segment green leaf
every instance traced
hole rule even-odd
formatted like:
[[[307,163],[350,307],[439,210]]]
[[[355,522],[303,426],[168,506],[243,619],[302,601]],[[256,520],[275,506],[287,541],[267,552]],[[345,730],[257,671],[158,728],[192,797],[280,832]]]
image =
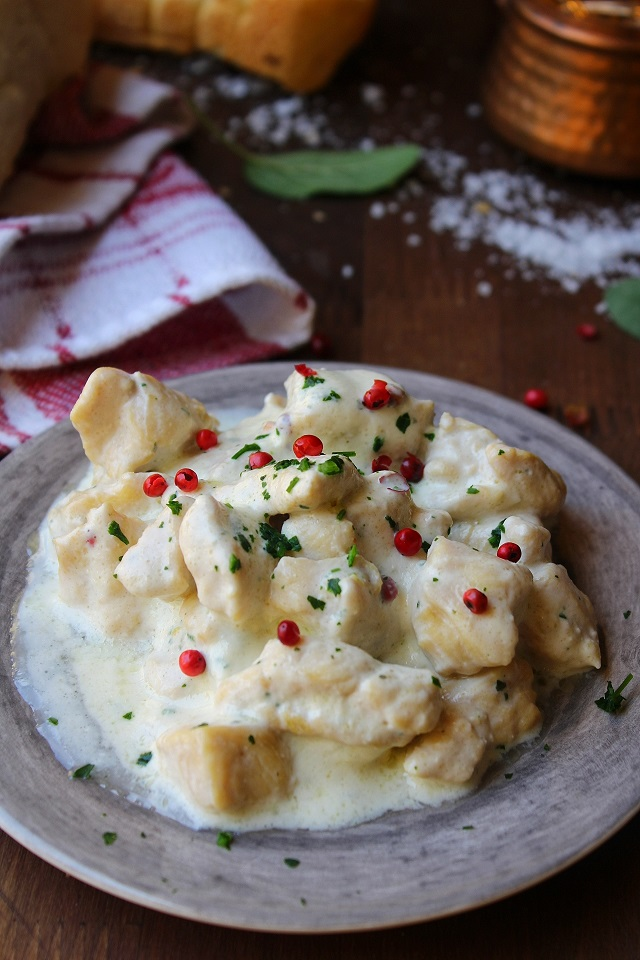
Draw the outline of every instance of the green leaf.
[[[418,163],[422,152],[419,147],[409,144],[381,147],[368,151],[353,150],[347,151],[296,151],[267,156],[252,154],[244,159],[244,175],[251,185],[264,192],[285,199],[304,199],[320,194],[367,195],[392,186]]]
[[[618,282],[612,285],[605,291],[604,298],[612,320],[622,329],[640,340],[640,278],[630,278]]]

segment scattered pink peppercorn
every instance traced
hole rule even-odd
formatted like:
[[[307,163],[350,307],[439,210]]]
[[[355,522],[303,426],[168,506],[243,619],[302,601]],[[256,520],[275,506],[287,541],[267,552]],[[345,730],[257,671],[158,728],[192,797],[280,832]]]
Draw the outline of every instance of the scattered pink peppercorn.
[[[182,652],[179,657],[179,665],[180,669],[186,676],[193,677],[200,675],[206,670],[206,659],[200,651],[193,649],[189,649]]]
[[[549,405],[549,398],[547,393],[544,389],[538,388],[531,388],[525,392],[523,400],[526,405],[536,410],[543,411],[547,409]]]
[[[273,456],[267,452],[263,451],[259,451],[252,453],[249,457],[249,466],[253,469],[258,469],[263,467],[273,461]]]
[[[214,431],[207,429],[202,429],[196,433],[196,444],[201,450],[205,451],[218,445],[218,435]]]
[[[580,323],[576,328],[576,332],[583,340],[590,341],[598,339],[600,335],[600,332],[597,326],[593,323]]]
[[[584,405],[580,404],[569,404],[564,406],[563,411],[564,420],[568,426],[575,429],[587,426],[590,422],[591,418],[588,408]]]
[[[371,472],[379,472],[384,470],[388,470],[391,466],[392,461],[390,457],[386,455],[382,455],[372,460],[371,467]]]
[[[381,597],[384,602],[392,602],[398,595],[398,587],[394,580],[388,576],[383,576],[382,580]]]
[[[184,492],[192,492],[198,487],[199,481],[198,477],[195,471],[190,468],[182,468],[175,473],[174,481],[177,487]]]
[[[511,542],[505,542],[497,549],[497,556],[502,559],[507,560],[511,562],[516,563],[520,560],[522,553],[521,549],[518,544]]]
[[[159,497],[164,493],[167,488],[168,484],[164,477],[157,472],[146,477],[143,483],[143,492],[150,497]]]
[[[323,451],[323,443],[319,438],[313,435],[303,435],[294,441],[293,446],[293,452],[299,460],[306,456],[319,456]]]
[[[482,614],[487,610],[488,604],[488,598],[483,592],[475,588],[471,588],[466,590],[463,596],[463,601],[466,607],[474,614]]]
[[[394,534],[394,545],[400,554],[404,556],[414,556],[422,547],[422,538],[419,532],[412,528],[402,528]]]
[[[303,377],[314,377],[317,375],[317,371],[313,369],[304,363],[300,363],[295,365],[294,369]]]
[[[400,467],[400,472],[410,483],[418,483],[423,477],[425,466],[423,462],[415,455],[408,453],[401,462]]]
[[[363,405],[369,409],[377,409],[388,405],[391,400],[391,394],[387,388],[387,382],[379,379],[374,379],[373,387],[366,391],[363,397]]]
[[[278,625],[277,632],[278,638],[283,645],[293,647],[297,645],[300,641],[300,630],[295,621],[289,620],[283,620]]]

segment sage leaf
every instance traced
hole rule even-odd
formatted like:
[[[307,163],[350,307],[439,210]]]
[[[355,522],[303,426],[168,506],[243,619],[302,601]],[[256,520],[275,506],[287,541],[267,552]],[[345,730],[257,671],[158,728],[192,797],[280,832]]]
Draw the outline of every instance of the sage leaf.
[[[640,340],[640,278],[629,278],[618,282],[607,288],[604,295],[605,302],[612,320],[622,329]]]
[[[305,199],[318,194],[364,195],[373,193],[393,185],[410,171],[420,160],[421,152],[419,147],[409,144],[381,147],[366,151],[355,150],[343,151],[297,151],[268,155],[252,154],[244,160],[244,174],[250,184],[261,191],[283,199]]]

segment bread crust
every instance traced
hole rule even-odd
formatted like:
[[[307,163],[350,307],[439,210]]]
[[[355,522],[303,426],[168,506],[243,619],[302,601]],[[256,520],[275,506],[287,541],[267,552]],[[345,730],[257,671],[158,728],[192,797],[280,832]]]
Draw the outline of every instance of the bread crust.
[[[183,53],[199,50],[211,52],[232,63],[277,81],[286,88],[303,93],[317,89],[327,82],[344,56],[361,40],[372,19],[376,0],[96,0],[96,38],[112,42],[163,49]]]
[[[68,77],[81,72],[84,66],[92,31],[92,0],[0,0],[0,147],[0,185],[10,176],[17,156],[25,139],[28,128],[43,100]]]

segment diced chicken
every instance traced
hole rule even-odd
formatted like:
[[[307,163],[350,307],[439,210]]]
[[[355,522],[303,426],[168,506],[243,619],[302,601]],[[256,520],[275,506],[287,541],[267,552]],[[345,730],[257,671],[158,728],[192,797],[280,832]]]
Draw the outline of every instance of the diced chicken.
[[[430,730],[437,722],[441,707],[440,691],[433,683],[429,671],[379,662],[358,648],[347,644],[338,645],[332,640],[302,638],[300,645],[292,649],[274,639],[268,642],[255,664],[221,684],[215,697],[216,708],[238,720],[250,718],[267,726],[300,735],[320,737],[350,745],[390,747],[404,745],[420,733]]]
[[[49,518],[49,528],[52,537],[62,536],[86,522],[89,511],[104,504],[108,504],[119,513],[144,520],[150,520],[157,510],[156,502],[143,493],[143,483],[146,475],[129,472],[117,480],[100,483],[85,489],[74,491],[52,509]]]
[[[449,708],[455,709],[477,725],[479,712],[486,716],[489,725],[491,742],[502,747],[509,748],[536,735],[539,730],[542,717],[536,702],[536,695],[533,683],[533,672],[528,662],[516,657],[507,667],[486,669],[474,676],[443,682],[444,696]]]
[[[282,465],[285,461],[272,462],[263,468],[246,471],[236,483],[215,487],[215,497],[222,503],[227,503],[253,517],[260,518],[271,515],[336,508],[349,499],[359,487],[362,481],[357,469],[347,458],[322,456],[313,459],[305,458],[298,462],[294,457],[286,467]]]
[[[310,433],[320,437],[327,453],[342,451],[354,451],[353,460],[360,469],[370,472],[372,457],[383,453],[398,462],[408,451],[420,457],[425,445],[425,433],[432,425],[434,406],[432,402],[413,399],[407,395],[403,388],[388,376],[368,370],[341,371],[317,369],[315,379],[294,371],[285,383],[287,394],[287,409],[283,417],[278,420],[278,429],[293,442],[298,436]],[[382,380],[387,386],[391,402],[372,410],[363,404],[364,395],[374,385],[374,380]]]
[[[224,506],[208,494],[202,494],[185,513],[179,532],[179,543],[185,563],[195,582],[199,600],[205,607],[223,614],[238,625],[261,615],[268,597],[275,560],[263,548],[262,541],[251,532],[248,519],[238,511]]]
[[[108,476],[115,478],[128,471],[160,468],[165,461],[171,459],[187,448],[197,449],[194,442],[195,433],[204,428],[213,429],[218,425],[201,403],[160,383],[153,377],[140,373],[130,375],[114,368],[104,367],[96,370],[89,378],[70,415],[72,422],[80,434],[85,452],[90,461]]]
[[[165,733],[157,740],[156,745],[160,761],[176,784],[187,792],[198,806],[213,812],[241,813],[248,808],[286,796],[290,790],[292,763],[289,749],[283,736],[276,732],[255,726],[204,726],[184,728]]]
[[[487,754],[488,740],[477,727],[464,716],[445,707],[437,726],[430,732],[418,738],[410,747],[405,758],[404,767],[406,772],[413,777],[431,779],[452,784],[464,784],[469,782],[479,770]]]
[[[507,514],[522,510],[543,518],[553,518],[561,508],[567,491],[561,477],[534,454],[504,444],[488,429],[463,419],[443,413],[436,431],[436,436],[429,449],[423,480],[415,488],[414,497],[420,505],[440,508],[449,511],[456,522],[478,520],[489,514]]]
[[[509,542],[517,543],[521,550],[521,563],[527,566],[542,562],[548,562],[551,558],[551,541],[550,532],[533,517],[511,516],[500,518],[499,515],[485,520],[477,521],[463,521],[452,525],[450,538],[464,543],[471,547],[490,553],[495,553],[500,545]]]
[[[453,784],[469,783],[482,773],[490,759],[493,746],[507,749],[536,735],[540,730],[541,714],[536,705],[532,670],[527,662],[515,659],[505,668],[487,669],[472,677],[443,682],[444,706],[440,721],[434,730],[420,737],[410,746],[405,759],[405,769],[411,776],[434,779]]]
[[[461,543],[439,537],[429,550],[426,563],[419,568],[409,594],[409,603],[413,624],[419,644],[438,672],[444,675],[471,675],[486,667],[503,666],[512,661],[518,640],[518,624],[524,615],[532,581],[531,573],[526,567],[479,552]],[[487,595],[489,605],[483,613],[475,613],[466,607],[462,596],[472,587]]]
[[[179,543],[179,532],[184,512],[194,502],[190,497],[175,497],[173,509],[165,507],[154,522],[145,529],[140,538],[124,555],[116,570],[119,581],[129,593],[139,597],[155,597],[168,601],[174,600],[194,590],[195,583],[184,561]]]
[[[534,666],[556,677],[565,677],[601,666],[601,661],[595,612],[589,598],[576,587],[563,566],[550,563],[533,567],[534,581],[527,614],[522,624],[521,632],[527,648],[527,653]]]
[[[342,554],[346,555],[355,541],[353,526],[349,520],[334,510],[319,510],[312,513],[308,511],[301,511],[288,518],[282,526],[282,534],[289,539],[296,537],[301,545],[300,557],[318,560],[337,556]]]
[[[397,627],[391,614],[388,618],[381,596],[382,580],[376,566],[359,557],[354,558],[350,567],[348,556],[344,555],[317,561],[300,557],[284,557],[277,565],[273,576],[270,599],[272,604],[285,618],[295,620],[302,631],[314,637],[332,637],[336,642],[353,644],[367,650],[373,656],[381,656],[393,641],[399,638]]]
[[[53,541],[58,560],[60,597],[65,603],[84,610],[91,616],[98,617],[109,632],[129,632],[140,622],[136,603],[126,591],[114,574],[120,559],[131,545],[136,543],[145,526],[140,520],[119,514],[108,505],[104,504],[89,511],[85,523]]]
[[[408,483],[398,474],[387,472],[366,475],[361,490],[346,504],[346,516],[353,525],[357,547],[360,554],[373,562],[387,575],[396,577],[400,568],[406,568],[408,562],[396,552],[393,546],[394,531],[407,527],[417,527],[425,543],[431,543],[434,537],[447,534],[452,521],[449,514],[441,510],[421,509],[415,506],[410,495]],[[422,552],[415,562],[425,560]]]

